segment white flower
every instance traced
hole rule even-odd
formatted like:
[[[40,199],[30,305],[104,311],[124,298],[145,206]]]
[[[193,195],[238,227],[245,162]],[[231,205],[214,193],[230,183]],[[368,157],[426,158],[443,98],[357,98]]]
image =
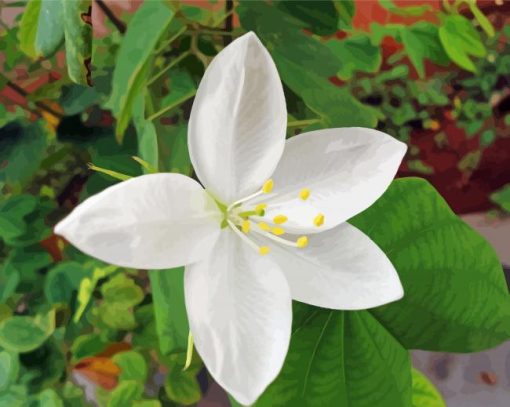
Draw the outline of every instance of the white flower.
[[[55,231],[87,254],[116,265],[144,269],[162,269],[185,265],[185,294],[187,311],[196,348],[213,377],[241,403],[252,404],[279,373],[288,349],[291,329],[291,299],[327,308],[349,310],[374,307],[402,298],[403,290],[394,268],[383,252],[365,234],[345,221],[367,208],[381,196],[391,182],[406,150],[404,144],[379,131],[362,128],[345,128],[313,131],[285,140],[287,114],[282,86],[275,66],[268,52],[252,32],[236,40],[217,55],[208,68],[197,92],[189,123],[189,150],[194,168],[205,189],[196,181],[183,175],[167,173],[140,176],[118,184],[86,200],[56,227]]]

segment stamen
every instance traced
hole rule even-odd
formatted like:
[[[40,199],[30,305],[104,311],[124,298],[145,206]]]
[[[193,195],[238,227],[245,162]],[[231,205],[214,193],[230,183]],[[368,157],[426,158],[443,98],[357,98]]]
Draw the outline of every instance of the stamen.
[[[260,246],[259,249],[259,254],[262,255],[267,255],[270,251],[270,247],[266,246]]]
[[[257,251],[259,251],[259,246],[238,229],[232,221],[228,220],[227,219],[228,224],[237,235],[252,248]]]
[[[298,248],[303,248],[307,246],[308,244],[308,240],[307,236],[301,236],[296,240],[296,244]]]
[[[281,224],[285,223],[288,219],[285,215],[280,215],[282,214],[278,215],[273,218],[273,222],[276,224]]]
[[[296,248],[299,247],[297,242],[291,241],[284,239],[272,234],[265,231],[254,229],[253,232],[254,232],[261,235],[266,237],[274,241],[284,245]],[[300,238],[306,238],[306,236],[303,236]],[[304,239],[301,240],[302,243]]]
[[[319,227],[323,225],[324,223],[324,214],[320,213],[314,218],[313,222],[315,226]]]
[[[305,200],[307,200],[309,198],[311,191],[310,193],[310,189],[306,188],[304,188],[300,191],[299,195],[300,199]]]
[[[279,227],[273,227],[271,231],[274,235],[281,235],[285,234],[285,230],[283,228]]]
[[[257,205],[256,204],[255,211],[258,216],[264,216],[265,214],[265,210],[267,206],[267,204],[263,203],[261,203]]]
[[[262,188],[262,192],[268,194],[266,193],[270,193],[273,189],[274,183],[272,179],[268,179],[264,184]]]
[[[241,227],[243,232],[246,234],[249,233],[250,229],[251,229],[251,225],[249,220],[243,220]]]
[[[258,222],[258,226],[261,230],[266,231],[270,231],[271,229],[271,228],[268,224],[264,222],[260,222],[259,224]]]

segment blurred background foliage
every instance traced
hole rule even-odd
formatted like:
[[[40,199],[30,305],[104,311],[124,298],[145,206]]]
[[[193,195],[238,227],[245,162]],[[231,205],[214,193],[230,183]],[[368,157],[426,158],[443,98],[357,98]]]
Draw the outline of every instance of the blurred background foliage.
[[[510,3],[468,0],[407,2],[381,1],[222,2],[106,1],[2,0],[0,19],[0,188],[0,259],[0,406],[82,406],[92,397],[100,406],[169,406],[197,404],[211,383],[197,356],[189,369],[183,371],[188,335],[182,289],[168,297],[169,287],[182,287],[183,270],[170,273],[128,270],[106,265],[82,254],[52,233],[52,226],[83,199],[125,178],[161,170],[193,175],[187,149],[186,126],[197,85],[211,59],[230,41],[248,31],[255,31],[273,56],[284,85],[288,110],[288,136],[318,128],[356,126],[376,127],[409,144],[410,149],[398,174],[423,176],[431,181],[457,213],[491,210],[499,217],[510,210],[510,42]],[[417,386],[424,386],[439,407],[441,403],[419,372],[415,372]]]

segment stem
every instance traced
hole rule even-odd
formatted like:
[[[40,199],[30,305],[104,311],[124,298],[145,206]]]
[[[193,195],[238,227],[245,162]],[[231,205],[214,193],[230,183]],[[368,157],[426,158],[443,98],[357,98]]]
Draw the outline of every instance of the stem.
[[[230,32],[225,31],[221,30],[204,30],[200,29],[199,31],[195,31],[191,30],[186,31],[186,34],[188,34],[192,35],[196,33],[199,35],[213,35],[228,36],[232,36],[232,33]]]
[[[312,124],[319,123],[320,121],[320,119],[305,119],[307,120],[302,120],[292,121],[287,123],[287,127],[296,127],[300,128],[305,127]]]
[[[152,121],[155,119],[159,117],[168,111],[178,106],[182,103],[194,96],[196,94],[196,90],[194,90],[188,94],[184,96],[174,103],[169,105],[165,107],[159,111],[153,114],[147,118],[148,121]]]
[[[194,340],[191,331],[189,331],[187,346],[186,358],[185,365],[183,369],[183,371],[187,370],[190,366],[192,361],[194,344]]]
[[[44,102],[38,101],[34,103],[38,108],[47,112],[60,119],[64,116],[63,115],[52,108],[48,106],[44,103]],[[26,98],[30,95],[27,91],[16,84],[10,81],[8,81],[6,85],[22,96]]]
[[[227,17],[225,20],[225,31],[230,32],[233,30],[233,16],[232,12],[234,8],[234,5],[233,0],[226,0],[225,6],[225,10],[227,15]],[[232,40],[232,36],[231,35],[223,37],[223,42],[224,46],[226,46],[230,44]]]
[[[186,51],[176,58],[174,59],[165,67],[155,75],[147,82],[147,86],[149,86],[155,82],[157,80],[165,73],[174,66],[178,64],[180,62],[185,58],[190,55],[190,51]]]
[[[182,34],[186,31],[186,27],[183,27],[174,35],[168,40],[163,43],[155,52],[155,54],[158,54],[163,50],[176,39]]]
[[[124,34],[126,30],[126,25],[119,19],[115,16],[115,15],[104,2],[103,0],[95,0],[96,3],[103,12],[107,18],[108,18],[121,34]]]

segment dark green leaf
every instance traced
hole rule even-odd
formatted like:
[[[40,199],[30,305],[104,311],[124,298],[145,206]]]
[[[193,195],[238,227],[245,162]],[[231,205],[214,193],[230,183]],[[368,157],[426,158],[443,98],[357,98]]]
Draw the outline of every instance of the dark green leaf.
[[[158,332],[160,350],[163,355],[172,353],[185,352],[187,348],[187,343],[189,328],[184,300],[184,268],[175,268],[177,269],[151,271],[149,275],[151,284],[157,332]]]
[[[322,0],[314,1],[306,0],[297,2],[283,1],[272,2],[282,11],[296,18],[302,22],[306,28],[319,35],[330,35],[336,32],[338,24],[339,14],[333,2],[329,0]]]
[[[47,301],[51,304],[62,303],[70,303],[72,298],[77,295],[82,279],[89,276],[90,272],[83,267],[80,263],[69,261],[71,262],[61,262],[49,271],[44,282],[44,290]]]
[[[372,310],[373,315],[408,349],[465,352],[476,351],[497,345],[510,337],[510,298],[500,262],[491,245],[455,215],[443,199],[427,181],[417,178],[406,178],[395,181],[381,198],[366,211],[350,220],[352,224],[364,231],[389,257],[399,274],[405,293],[403,300]]]

